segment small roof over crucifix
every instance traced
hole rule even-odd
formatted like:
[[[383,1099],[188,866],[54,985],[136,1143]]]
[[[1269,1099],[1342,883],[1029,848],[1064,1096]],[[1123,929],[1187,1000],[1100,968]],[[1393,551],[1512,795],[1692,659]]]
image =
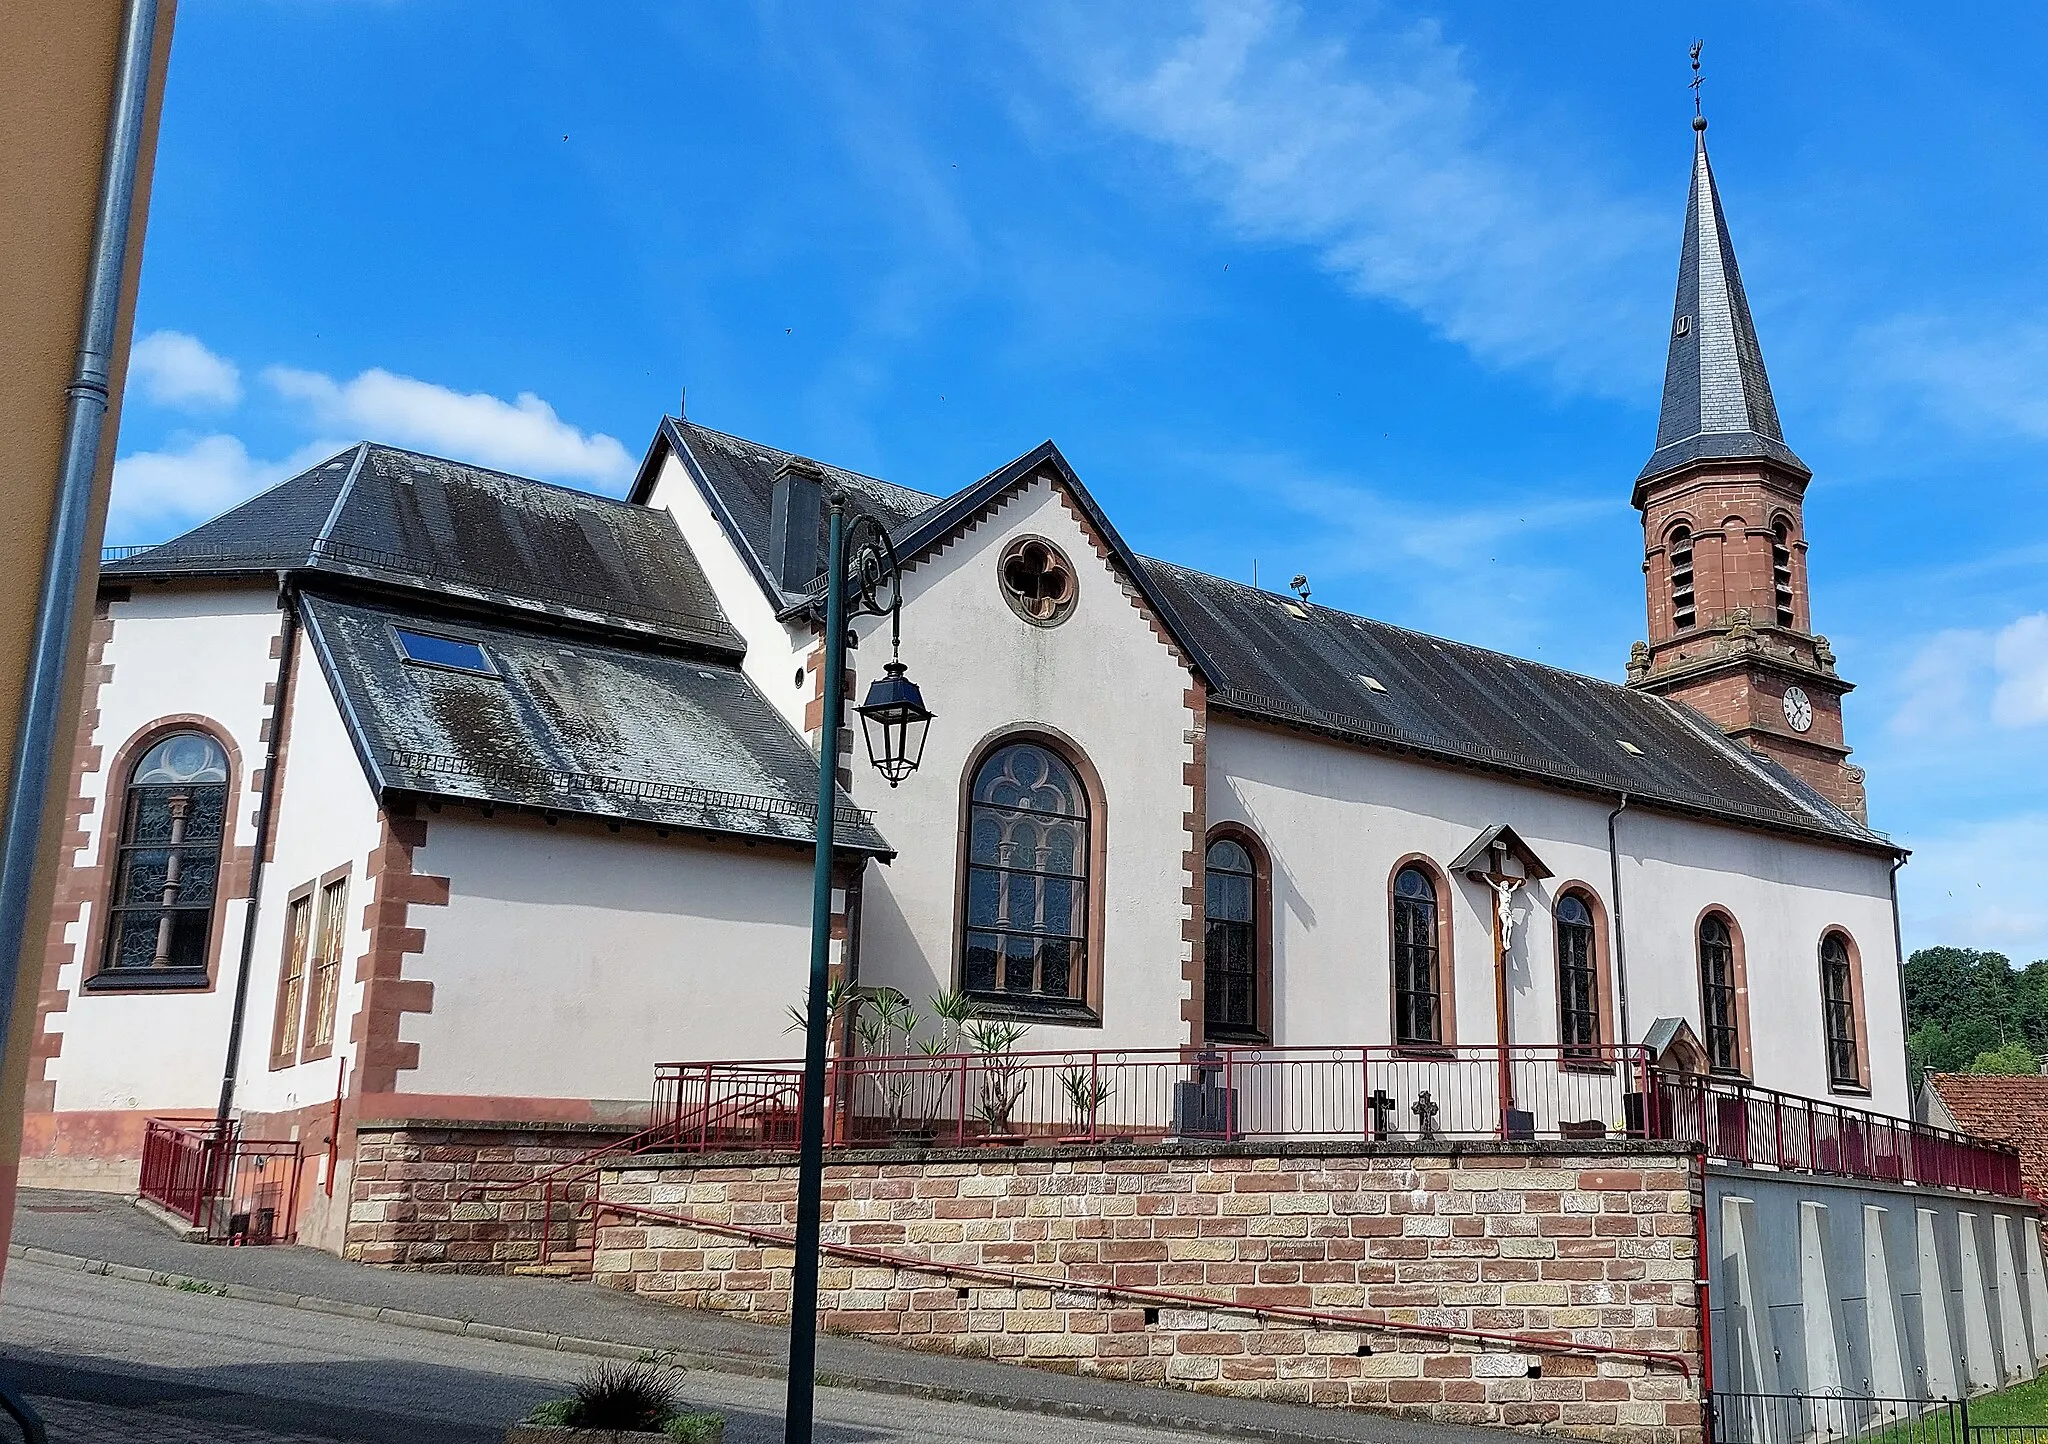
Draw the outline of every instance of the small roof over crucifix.
[[[1552,872],[1508,824],[1502,823],[1485,828],[1451,865],[1451,870],[1477,880],[1508,876],[1518,876],[1538,881],[1552,876]]]

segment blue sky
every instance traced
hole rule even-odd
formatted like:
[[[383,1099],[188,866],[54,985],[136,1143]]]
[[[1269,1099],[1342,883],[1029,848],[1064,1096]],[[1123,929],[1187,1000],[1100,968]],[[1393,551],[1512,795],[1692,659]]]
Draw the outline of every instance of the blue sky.
[[[2048,13],[2031,6],[1585,4],[1577,7],[1233,4],[1195,6],[389,3],[184,0],[178,18],[109,542],[155,541],[361,436],[615,492],[685,386],[694,420],[939,493],[1053,437],[1140,551],[1271,585],[1306,571],[1320,601],[1615,679],[1643,625],[1639,526],[1628,488],[1651,446],[1691,146],[1686,45],[1705,33],[1710,145],[1789,442],[1816,471],[1807,506],[1814,613],[1850,679],[1849,736],[1869,774],[1873,822],[1916,851],[1902,878],[1908,946],[1943,941],[2048,957],[2048,488],[2048,103],[2036,84]]]

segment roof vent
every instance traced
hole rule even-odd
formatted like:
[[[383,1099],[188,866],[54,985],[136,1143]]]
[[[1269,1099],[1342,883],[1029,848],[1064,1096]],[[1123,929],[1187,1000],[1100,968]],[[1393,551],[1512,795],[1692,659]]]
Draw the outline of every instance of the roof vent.
[[[1310,620],[1310,614],[1304,607],[1297,603],[1289,601],[1283,601],[1280,605],[1287,614],[1299,620]]]
[[[1377,678],[1364,674],[1358,674],[1358,680],[1366,689],[1379,693],[1384,693],[1388,690]]]
[[[1617,739],[1618,745],[1626,752],[1634,756],[1645,756],[1644,750],[1636,745],[1624,739]]]

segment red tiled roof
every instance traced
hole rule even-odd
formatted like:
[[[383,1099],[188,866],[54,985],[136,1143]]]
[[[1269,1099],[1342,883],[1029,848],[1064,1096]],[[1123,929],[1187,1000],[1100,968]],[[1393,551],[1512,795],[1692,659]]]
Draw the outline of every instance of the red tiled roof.
[[[2048,1075],[2012,1075],[1928,1074],[1928,1081],[1961,1129],[1980,1138],[2010,1144],[2020,1151],[2023,1183],[2032,1194],[2048,1194]]]

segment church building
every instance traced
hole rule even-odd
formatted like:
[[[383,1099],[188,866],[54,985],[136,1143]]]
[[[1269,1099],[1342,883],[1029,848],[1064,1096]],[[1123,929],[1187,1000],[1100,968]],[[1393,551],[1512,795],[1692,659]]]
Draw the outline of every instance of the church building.
[[[821,529],[834,496],[883,525],[902,564],[901,654],[935,715],[919,769],[893,786],[849,751],[839,757],[835,974],[869,996],[967,997],[979,1018],[1017,1023],[1023,1052],[1238,1060],[1350,1049],[1400,1111],[1370,1135],[1625,1138],[1644,1129],[1634,1059],[1838,1117],[1909,1117],[1894,877],[1906,854],[1871,826],[1844,728],[1845,681],[1808,600],[1807,468],[1784,439],[1702,134],[1696,146],[1656,443],[1629,496],[1642,518],[1647,628],[1617,685],[1138,555],[1051,441],[941,496],[857,474],[675,416],[661,418],[628,498],[616,501],[366,441],[166,543],[110,558],[102,569],[57,915],[48,940],[23,1182],[134,1190],[151,1121],[235,1116],[244,1135],[299,1143],[298,1236],[378,1258],[354,1172],[363,1138],[402,1126],[638,1129],[660,1064],[796,1057],[787,1015],[804,997],[822,686]],[[1521,1077],[1478,1099],[1368,1071],[1466,1058]],[[856,620],[848,694],[858,696],[891,656],[887,619]]]

